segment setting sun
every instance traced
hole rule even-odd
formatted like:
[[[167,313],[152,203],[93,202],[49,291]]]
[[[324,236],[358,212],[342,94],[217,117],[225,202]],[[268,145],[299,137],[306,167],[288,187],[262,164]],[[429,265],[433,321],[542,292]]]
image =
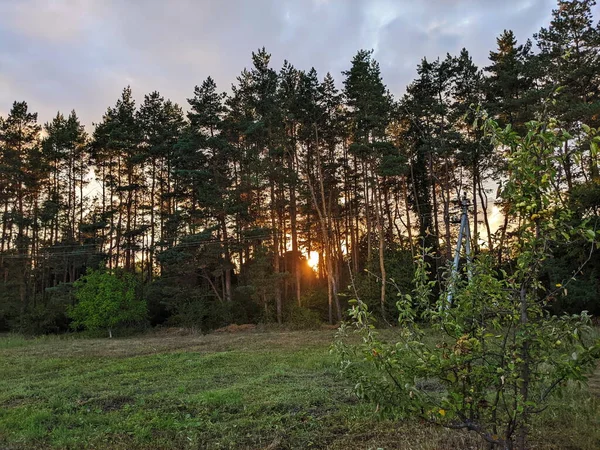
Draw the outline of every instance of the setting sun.
[[[307,259],[307,264],[314,270],[316,270],[318,266],[319,262],[319,256],[318,252],[315,251],[311,251],[308,258]]]

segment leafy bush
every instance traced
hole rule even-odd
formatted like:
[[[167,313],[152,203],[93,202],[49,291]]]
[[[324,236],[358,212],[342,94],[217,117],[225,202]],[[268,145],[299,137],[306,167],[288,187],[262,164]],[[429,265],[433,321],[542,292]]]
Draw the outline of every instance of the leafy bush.
[[[321,322],[326,322],[328,319],[328,298],[327,285],[323,286],[316,286],[302,292],[300,303],[302,308],[306,308],[316,313]],[[341,297],[343,295],[337,294]]]
[[[205,332],[231,324],[256,323],[262,316],[262,309],[239,289],[234,290],[234,296],[230,302],[217,298],[212,290],[203,286],[199,286],[175,284],[169,280],[157,279],[147,288],[147,296],[152,322],[156,324],[164,324],[171,326],[194,328]]]
[[[168,324],[172,326],[180,326],[200,329],[204,332],[221,327],[229,323],[228,316],[228,309],[226,305],[210,296],[204,296],[200,295],[196,292],[188,292],[186,300],[177,303],[177,308],[169,319]]]
[[[15,303],[9,299],[3,303],[5,289],[0,289],[0,331],[7,329],[17,330],[27,335],[37,335],[63,332],[69,329],[69,319],[67,315],[67,309],[73,304],[73,283],[61,283],[56,286],[47,288],[43,291],[38,292],[30,297],[27,307],[23,307],[19,302]]]
[[[8,283],[0,283],[0,332],[11,330],[17,330],[21,331],[21,322],[20,317],[22,305],[20,304],[19,297],[19,287],[17,282],[13,279],[9,279]]]
[[[492,138],[506,149],[509,178],[506,182],[502,195],[515,222],[510,273],[494,267],[492,259],[481,254],[467,270],[473,277],[467,282],[459,276],[452,277],[443,289],[433,281],[425,258],[418,260],[412,293],[398,293],[399,329],[391,341],[384,340],[374,327],[375,318],[366,303],[356,299],[350,312],[352,323],[341,327],[336,344],[343,371],[355,379],[358,395],[375,401],[394,414],[417,416],[429,422],[477,433],[493,447],[524,449],[532,416],[547,407],[550,396],[561,390],[568,380],[584,381],[600,356],[600,344],[592,333],[590,317],[585,311],[579,314],[558,316],[548,313],[548,303],[566,291],[566,287],[581,271],[577,271],[550,290],[545,289],[542,279],[544,262],[553,256],[552,249],[576,241],[585,242],[592,255],[598,234],[588,221],[573,222],[573,212],[564,206],[563,194],[555,182],[560,148],[570,137],[552,124],[530,123],[527,136],[519,137],[509,128],[501,131],[488,121]],[[361,338],[359,344],[347,344],[348,330],[354,330]],[[589,130],[591,142],[600,142],[595,130]],[[438,288],[442,291],[434,304],[430,302]],[[448,304],[448,291],[453,293],[454,303]]]
[[[319,313],[305,307],[301,307],[295,304],[286,308],[286,313],[284,317],[284,321],[287,327],[294,330],[311,329],[319,329],[323,322]]]
[[[352,323],[341,327],[336,338],[336,348],[345,374],[355,381],[358,396],[377,403],[381,412],[393,416],[418,416],[427,421],[477,432],[488,442],[512,449],[521,429],[528,425],[530,415],[544,408],[550,395],[564,386],[568,379],[583,381],[599,355],[599,348],[592,332],[590,318],[587,314],[557,317],[549,315],[540,304],[528,306],[529,322],[524,326],[521,322],[521,304],[515,296],[515,286],[492,269],[487,258],[481,258],[472,267],[473,277],[470,283],[460,283],[454,288],[455,306],[448,311],[446,295],[442,294],[433,306],[429,301],[434,282],[428,282],[427,264],[420,262],[416,287],[412,294],[402,294],[397,303],[401,326],[388,341],[374,328],[375,319],[366,304],[356,299],[351,310]],[[361,337],[361,344],[348,344],[350,329]]]
[[[83,327],[89,330],[106,329],[112,339],[112,331],[116,326],[145,320],[147,316],[147,306],[145,300],[137,297],[137,281],[132,274],[120,270],[110,271],[102,269],[90,271],[74,284],[77,302],[75,306],[69,309],[68,314],[73,321],[71,325],[74,328]]]

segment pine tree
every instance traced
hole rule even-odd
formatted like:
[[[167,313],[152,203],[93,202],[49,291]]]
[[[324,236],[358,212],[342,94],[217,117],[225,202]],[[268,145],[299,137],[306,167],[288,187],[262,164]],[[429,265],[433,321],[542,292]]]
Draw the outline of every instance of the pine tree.
[[[598,118],[600,114],[600,22],[594,25],[592,9],[596,5],[596,0],[560,0],[553,14],[549,28],[543,28],[534,36],[540,51],[539,57],[545,96],[553,97],[548,113],[557,118],[562,127],[577,139],[582,122],[596,128],[600,123]],[[576,162],[572,160],[572,155],[578,145],[576,142],[565,142],[561,158],[566,184],[570,190],[578,176]],[[598,172],[598,158],[585,158],[590,160],[588,167],[583,167],[580,174],[588,179]]]
[[[473,212],[473,237],[472,248],[477,252],[479,248],[479,233],[478,229],[481,209],[487,237],[487,247],[490,252],[493,248],[492,234],[488,216],[488,199],[484,182],[492,165],[491,160],[492,147],[483,138],[481,131],[476,123],[477,115],[477,109],[483,105],[485,99],[484,80],[481,72],[473,62],[467,50],[463,49],[458,57],[454,58],[453,79],[451,90],[451,121],[456,132],[456,157],[460,165],[465,168],[471,176],[470,186],[462,188],[471,191]],[[448,217],[444,216],[447,224],[449,222]]]
[[[497,51],[491,51],[489,57],[491,64],[485,68],[487,75],[485,82],[485,107],[492,117],[496,119],[501,126],[509,125],[520,133],[526,132],[526,123],[534,119],[536,113],[540,108],[543,92],[539,89],[540,73],[540,58],[533,55],[531,48],[531,43],[528,39],[524,44],[519,44],[513,32],[505,30],[497,39]],[[498,254],[498,262],[501,263],[508,229],[508,214],[504,214],[504,221],[498,232],[497,248]],[[505,163],[496,155],[493,159],[492,177],[503,178],[505,170]],[[499,205],[506,211],[507,205]]]
[[[82,220],[84,206],[83,189],[88,170],[87,143],[87,135],[75,112],[73,110],[66,119],[60,112],[51,122],[46,123],[44,127],[46,134],[43,144],[44,157],[51,167],[51,188],[50,195],[62,217],[57,214],[54,218],[55,228],[50,238],[50,246],[59,239],[69,242],[78,241],[78,225]]]
[[[510,125],[518,131],[524,131],[525,123],[533,119],[537,97],[535,89],[535,61],[531,49],[531,43],[528,39],[525,44],[519,45],[513,31],[505,30],[497,39],[497,50],[490,52],[489,57],[491,64],[484,69],[488,75],[485,81],[486,101],[485,106],[491,116],[495,117],[501,126]]]
[[[410,170],[410,202],[419,224],[419,234],[423,240],[423,246],[432,249],[434,254],[439,254],[440,231],[439,222],[439,192],[443,193],[443,209],[447,212],[453,184],[454,168],[454,146],[456,138],[455,130],[451,127],[450,91],[453,74],[453,59],[449,56],[443,61],[437,60],[433,62],[423,59],[417,70],[418,78],[409,85],[406,93],[400,104],[401,119],[405,125],[404,139],[407,147]],[[449,258],[451,249],[449,231],[449,225],[446,221],[444,257]],[[436,259],[436,272],[439,265]]]
[[[272,235],[272,249],[275,275],[280,273],[283,250],[285,248],[284,211],[286,206],[285,189],[285,171],[283,145],[284,130],[280,107],[277,101],[278,75],[269,65],[271,56],[263,48],[252,54],[253,67],[249,72],[248,103],[255,116],[253,126],[246,130],[245,134],[252,144],[263,163],[262,167],[268,188],[269,206],[269,223]],[[278,322],[282,323],[283,303],[281,284],[277,282],[275,288],[275,298]]]
[[[31,282],[31,263],[37,248],[38,216],[39,209],[38,196],[47,173],[41,159],[39,134],[42,128],[37,124],[37,113],[30,112],[26,102],[14,102],[12,107],[0,130],[2,172],[3,176],[3,203],[2,246],[4,278],[6,284],[10,275],[16,282],[21,311],[26,311],[29,305]],[[4,252],[9,252],[13,257],[7,262]]]
[[[144,186],[144,180],[142,166],[143,156],[139,150],[141,136],[131,89],[128,87],[123,90],[122,95],[114,107],[108,109],[101,122],[96,127],[94,134],[94,142],[96,158],[102,169],[100,174],[103,184],[102,200],[103,204],[103,213],[110,222],[109,236],[105,236],[108,247],[109,268],[118,266],[122,263],[125,270],[133,272],[136,254],[140,247],[141,237],[148,227],[138,223],[138,206]]]
[[[40,222],[44,230],[43,234],[46,238],[41,243],[49,255],[49,268],[45,259],[35,265],[41,270],[40,279],[42,295],[44,299],[46,286],[54,287],[59,283],[72,283],[85,272],[85,265],[94,253],[94,245],[83,245],[81,231],[86,203],[84,189],[89,169],[88,165],[87,136],[75,112],[73,110],[67,118],[58,112],[51,122],[46,123],[44,127],[46,134],[42,144],[43,158],[49,170],[47,196],[41,200]]]
[[[201,209],[206,229],[215,229],[221,248],[220,264],[224,286],[222,297],[227,301],[232,301],[232,290],[231,283],[233,266],[231,260],[231,250],[229,240],[230,189],[232,184],[231,163],[232,152],[228,142],[221,134],[223,117],[225,113],[224,94],[217,92],[217,87],[213,79],[209,77],[204,81],[200,87],[196,86],[193,98],[188,100],[192,111],[187,115],[190,123],[190,137],[189,141],[194,147],[189,149],[189,154],[200,152],[200,165],[192,165],[197,171],[196,185],[194,194]]]
[[[291,253],[287,253],[290,257],[284,259],[285,263],[290,261],[291,265],[289,272],[293,273],[296,302],[300,307],[302,290],[301,281],[301,255],[299,247],[298,231],[299,225],[297,220],[298,216],[298,203],[297,194],[299,182],[298,175],[297,153],[299,121],[298,98],[299,93],[300,73],[286,60],[279,74],[278,89],[277,95],[283,122],[283,131],[282,142],[284,153],[283,161],[285,165],[285,174],[287,189],[285,194],[289,200],[289,216],[291,240]]]
[[[301,146],[299,165],[303,173],[308,193],[309,203],[317,221],[317,238],[309,243],[308,252],[320,239],[319,258],[319,270],[327,278],[328,294],[328,312],[329,322],[333,323],[334,306],[337,320],[341,320],[342,312],[338,294],[340,284],[339,267],[341,253],[339,249],[340,242],[334,218],[336,212],[339,193],[337,188],[335,152],[338,141],[333,130],[330,126],[340,99],[330,77],[327,85],[320,85],[316,71],[313,67],[308,73],[301,71],[298,90],[299,142]]]
[[[174,244],[177,230],[172,227],[168,220],[174,217],[175,210],[174,203],[174,181],[172,175],[172,171],[174,159],[174,149],[184,126],[183,112],[178,105],[166,100],[156,91],[145,96],[144,101],[137,114],[137,120],[139,124],[141,133],[141,151],[146,169],[145,178],[149,190],[146,201],[149,212],[144,221],[149,227],[146,262],[148,275],[152,277],[155,267],[155,255],[157,248],[163,248]]]
[[[382,201],[383,197],[380,187],[381,181],[375,176],[382,156],[381,151],[388,147],[386,129],[390,121],[391,103],[391,97],[382,81],[379,65],[372,57],[372,51],[360,50],[353,59],[351,69],[342,73],[345,75],[344,86],[344,95],[348,109],[348,115],[351,143],[350,150],[357,158],[362,167],[367,240],[367,260],[370,260],[373,246],[372,241],[372,230],[376,228],[379,241],[378,247],[381,282],[381,310],[384,315],[387,282],[384,257],[385,247],[385,238]],[[371,214],[372,209],[375,213],[375,218]]]

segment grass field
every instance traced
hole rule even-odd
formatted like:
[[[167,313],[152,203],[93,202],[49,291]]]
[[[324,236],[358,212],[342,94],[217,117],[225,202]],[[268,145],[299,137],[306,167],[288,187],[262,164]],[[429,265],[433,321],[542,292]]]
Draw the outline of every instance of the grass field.
[[[357,401],[348,382],[338,377],[333,357],[328,353],[334,331],[216,333],[204,336],[167,334],[108,340],[61,337],[30,339],[14,336],[0,337],[0,449],[60,448],[173,449],[293,449],[316,448],[347,449],[452,449],[483,448],[476,436],[446,430],[415,422],[392,422],[376,419],[375,406]],[[565,398],[543,414],[532,435],[532,447],[547,449],[600,449],[600,406],[597,398],[584,389],[573,386]]]

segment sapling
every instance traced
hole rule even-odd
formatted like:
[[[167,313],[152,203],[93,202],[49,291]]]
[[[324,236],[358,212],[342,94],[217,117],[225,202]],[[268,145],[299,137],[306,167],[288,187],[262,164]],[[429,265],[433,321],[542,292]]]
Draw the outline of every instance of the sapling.
[[[74,284],[77,303],[69,311],[69,317],[74,321],[70,324],[74,328],[83,327],[90,330],[101,329],[106,329],[110,339],[114,328],[119,325],[130,322],[145,320],[147,313],[146,302],[137,296],[136,287],[136,281],[132,274],[119,270],[110,272],[104,269],[87,271],[89,272]]]

